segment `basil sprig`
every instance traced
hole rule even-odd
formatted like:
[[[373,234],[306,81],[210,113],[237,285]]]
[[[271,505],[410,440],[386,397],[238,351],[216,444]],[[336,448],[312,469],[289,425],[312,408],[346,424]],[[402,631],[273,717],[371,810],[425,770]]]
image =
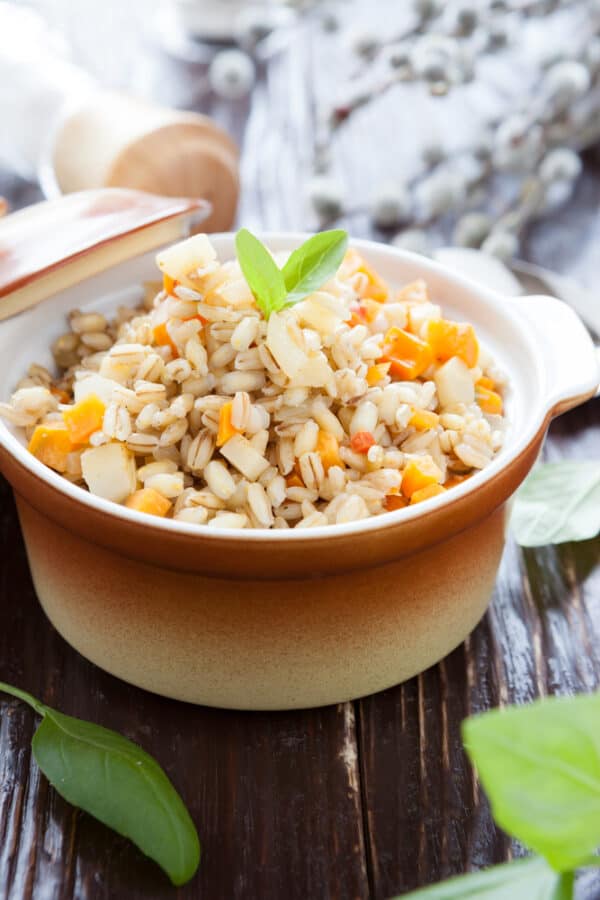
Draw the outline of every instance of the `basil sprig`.
[[[311,237],[292,253],[283,268],[279,269],[269,252],[259,239],[246,229],[241,229],[236,236],[236,251],[242,272],[265,318],[278,311],[303,299],[323,286],[337,271],[344,257],[348,242],[348,234],[342,230],[325,231]]]
[[[463,726],[463,737],[467,751],[478,771],[479,777],[488,795],[496,822],[506,831],[545,858],[556,871],[565,872],[586,864],[600,843],[600,693],[572,698],[561,698],[542,701],[529,706],[493,711],[466,721]]]
[[[120,834],[131,839],[142,852],[160,865],[175,885],[185,884],[196,873],[200,859],[200,844],[196,829],[182,800],[165,773],[155,760],[135,744],[122,736],[101,726],[66,715],[44,705],[31,695],[10,685],[0,682],[0,690],[20,699],[30,705],[43,719],[32,740],[33,755],[39,767],[58,793],[70,803],[87,812]]]
[[[574,879],[573,874],[560,875],[552,870],[541,858],[528,858],[496,866],[484,871],[451,878],[438,884],[405,895],[405,900],[412,898],[416,900],[535,900],[572,900]]]
[[[467,719],[462,726],[463,742],[489,798],[494,819],[506,832],[536,852],[538,856],[490,868],[485,871],[458,877],[405,896],[417,900],[458,900],[462,898],[487,900],[573,900],[576,869],[600,865],[600,858],[594,854],[600,845],[600,693],[578,697],[546,699],[524,706],[492,711]]]
[[[537,466],[524,482],[516,495],[511,521],[511,525],[517,541],[521,546],[536,546],[589,539],[595,537],[600,532],[600,461],[564,461]]]

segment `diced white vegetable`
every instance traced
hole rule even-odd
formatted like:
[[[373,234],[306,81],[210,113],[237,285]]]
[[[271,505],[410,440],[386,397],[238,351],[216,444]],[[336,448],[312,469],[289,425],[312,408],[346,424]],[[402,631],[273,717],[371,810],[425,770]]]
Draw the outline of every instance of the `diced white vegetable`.
[[[417,304],[411,306],[409,315],[411,327],[414,332],[422,337],[425,323],[432,319],[439,319],[442,315],[442,311],[440,306],[428,302]],[[384,312],[386,311],[386,307],[384,307]]]
[[[221,447],[221,454],[250,481],[256,481],[260,476],[269,466],[268,460],[257,451],[248,440],[241,435],[235,435]]]
[[[289,378],[293,378],[307,362],[307,355],[292,337],[288,328],[289,317],[284,313],[273,313],[269,319],[266,343],[277,363]]]
[[[453,357],[447,362],[435,373],[434,378],[441,407],[447,407],[457,403],[471,404],[475,400],[475,391],[473,381],[469,369],[459,357]]]
[[[91,493],[109,500],[120,503],[136,490],[136,467],[134,457],[122,443],[109,443],[84,451],[81,457],[81,464],[83,477]]]
[[[325,385],[332,376],[332,371],[326,358],[322,351],[307,358],[305,362],[300,368],[294,377],[290,379],[290,386],[295,387],[321,387]]]
[[[216,260],[216,252],[206,234],[198,234],[193,236],[159,252],[156,257],[157,264],[161,271],[170,277],[192,288],[194,284],[187,276],[199,269],[205,268]]]
[[[96,395],[102,402],[105,406],[109,405],[112,399],[112,395],[114,388],[118,385],[115,381],[95,373],[91,374],[74,382],[74,396],[75,402],[78,402],[91,394]]]
[[[226,304],[239,308],[249,308],[255,305],[254,297],[246,281],[240,278],[234,281],[227,282],[215,289],[215,293],[219,295]]]
[[[340,299],[320,292],[295,305],[295,312],[301,324],[313,328],[321,334],[332,334],[341,322],[350,318],[350,312]]]

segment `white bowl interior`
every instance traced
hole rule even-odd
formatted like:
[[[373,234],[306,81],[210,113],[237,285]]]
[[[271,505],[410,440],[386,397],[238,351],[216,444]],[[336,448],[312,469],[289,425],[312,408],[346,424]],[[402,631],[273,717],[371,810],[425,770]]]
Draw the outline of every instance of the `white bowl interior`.
[[[386,246],[364,241],[351,242],[392,285],[399,286],[417,277],[426,278],[433,301],[441,304],[446,317],[470,322],[475,326],[480,340],[508,376],[509,384],[506,399],[506,413],[509,425],[504,447],[489,466],[449,492],[454,497],[471,490],[490,478],[511,458],[518,454],[536,433],[545,414],[545,372],[539,346],[515,313],[513,303],[430,260]],[[100,311],[110,314],[120,305],[137,305],[143,295],[142,282],[160,278],[152,252],[112,268],[47,300],[38,306],[0,324],[0,400],[7,400],[32,361],[53,369],[51,342],[67,330],[65,316],[74,308]],[[101,499],[71,484],[30,455],[17,429],[0,420],[0,440],[18,459],[42,478],[85,503],[141,523],[148,521],[144,515]],[[335,531],[358,532],[382,526],[383,521],[413,518],[448,501],[448,494],[439,496],[423,504],[353,523],[299,531],[258,529],[243,531],[244,538],[257,539],[267,533],[272,540],[320,539]],[[262,237],[273,251],[290,250],[299,245],[307,236],[300,234],[268,234]],[[153,517],[153,524],[171,530],[216,535],[212,529]],[[210,236],[222,260],[234,257],[234,235]],[[218,529],[219,538],[229,535],[240,538],[240,530]]]

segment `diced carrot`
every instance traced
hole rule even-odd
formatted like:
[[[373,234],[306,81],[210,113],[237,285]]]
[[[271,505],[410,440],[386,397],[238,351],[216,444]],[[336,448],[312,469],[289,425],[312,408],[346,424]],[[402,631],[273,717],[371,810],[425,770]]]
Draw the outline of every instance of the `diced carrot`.
[[[163,277],[163,288],[166,293],[172,296],[174,295],[174,290],[178,283],[176,279],[174,279],[170,276],[164,272]]]
[[[485,413],[492,414],[501,415],[503,410],[503,401],[501,395],[495,391],[477,385],[475,393],[475,398],[480,407]]]
[[[367,322],[366,311],[366,307],[361,303],[351,311],[351,317],[348,324],[352,327],[359,325],[365,324]]]
[[[446,492],[445,488],[439,484],[431,484],[414,492],[411,497],[410,502],[412,504],[421,502]]]
[[[417,460],[410,460],[404,469],[401,486],[402,494],[410,499],[415,492],[432,484],[439,484],[443,476],[441,471],[430,457],[424,457]]]
[[[400,328],[393,327],[388,330],[385,337],[383,351],[381,359],[391,364],[390,369],[391,373],[401,379],[408,380],[414,380],[428,368],[433,361],[433,353],[428,343]]]
[[[231,422],[232,408],[232,403],[230,400],[220,408],[219,417],[219,422],[216,446],[221,447],[232,437],[236,434],[241,433],[240,430],[235,428]]]
[[[367,369],[366,378],[367,382],[370,387],[374,386],[384,379],[388,373],[391,365],[390,362],[384,363],[374,364]]]
[[[327,471],[332,466],[342,466],[342,461],[339,452],[339,444],[335,436],[331,433],[324,430],[320,430],[318,436],[316,450],[320,455],[323,468]]]
[[[293,487],[305,487],[304,483],[301,477],[294,471],[287,476],[286,477],[286,485],[288,488]]]
[[[420,431],[424,431],[436,427],[439,421],[439,416],[435,412],[424,410],[416,410],[411,417],[408,424]]]
[[[479,352],[478,342],[472,325],[464,323],[458,323],[443,319],[431,319],[427,327],[427,339],[432,349],[434,355],[439,361],[444,362],[455,356],[459,357],[469,368],[473,368],[477,363]]]
[[[360,298],[369,298],[381,303],[387,300],[389,293],[386,282],[379,275],[360,255],[356,250],[350,249],[346,254],[343,265],[346,275],[350,276],[357,273],[365,274],[367,283],[365,288],[361,291]]]
[[[62,416],[71,440],[72,444],[83,444],[87,442],[91,434],[101,429],[105,410],[105,405],[96,394],[89,394],[70,408],[63,411]]]
[[[489,390],[495,390],[496,386],[495,380],[487,376],[482,376],[475,384],[476,388],[481,387],[485,388]]]
[[[171,349],[174,357],[178,357],[179,353],[178,348],[171,338],[167,329],[166,322],[161,322],[153,328],[153,341],[158,346],[169,346]]]
[[[66,391],[56,387],[50,387],[50,391],[55,398],[61,403],[67,404],[71,402],[71,398]]]
[[[399,290],[396,296],[396,301],[403,302],[422,303],[429,302],[429,298],[427,285],[424,279],[419,278],[407,284]]]
[[[404,508],[409,504],[406,498],[400,495],[392,494],[387,494],[384,500],[384,506],[387,511],[392,511]]]
[[[357,453],[366,454],[371,447],[375,445],[376,441],[372,433],[368,431],[360,431],[355,433],[351,439],[350,444],[352,450]]]
[[[44,464],[59,472],[64,473],[67,468],[67,458],[73,447],[65,422],[53,421],[36,426],[28,446],[29,451]]]
[[[125,502],[125,506],[131,509],[149,514],[163,517],[167,514],[171,507],[171,502],[157,491],[152,488],[143,488],[130,495]]]

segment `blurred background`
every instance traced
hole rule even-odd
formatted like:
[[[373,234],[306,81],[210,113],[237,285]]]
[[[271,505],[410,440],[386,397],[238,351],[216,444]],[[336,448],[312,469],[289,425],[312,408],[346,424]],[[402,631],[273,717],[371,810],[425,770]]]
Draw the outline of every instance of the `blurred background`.
[[[71,189],[121,181],[167,193],[210,191],[215,207],[224,202],[218,227],[230,228],[234,214],[248,227],[308,229],[336,225],[426,254],[447,244],[477,248],[506,261],[522,255],[550,265],[559,246],[562,264],[585,281],[598,237],[596,156],[600,130],[600,3],[595,0],[319,0],[244,2],[240,0],[78,0],[24,0],[18,3],[0,2],[0,190],[13,208]],[[220,156],[218,171],[207,166],[206,141],[183,153],[181,132],[187,121],[161,142],[144,143],[144,184],[139,183],[138,160],[123,166],[122,151],[166,122],[167,112],[140,115],[139,100],[154,107],[202,113],[231,137],[242,152],[237,162],[220,131],[211,132],[210,154]],[[236,214],[233,180],[239,165],[240,194]]]

